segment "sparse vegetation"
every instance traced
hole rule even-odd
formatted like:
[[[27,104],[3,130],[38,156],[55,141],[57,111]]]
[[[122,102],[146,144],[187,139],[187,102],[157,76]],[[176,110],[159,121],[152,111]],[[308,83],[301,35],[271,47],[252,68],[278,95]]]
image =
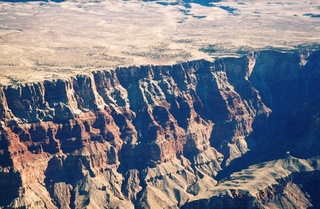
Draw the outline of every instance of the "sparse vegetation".
[[[216,48],[217,46],[213,44],[210,44],[206,47],[201,48],[198,50],[206,53],[210,53],[209,54],[217,52]]]

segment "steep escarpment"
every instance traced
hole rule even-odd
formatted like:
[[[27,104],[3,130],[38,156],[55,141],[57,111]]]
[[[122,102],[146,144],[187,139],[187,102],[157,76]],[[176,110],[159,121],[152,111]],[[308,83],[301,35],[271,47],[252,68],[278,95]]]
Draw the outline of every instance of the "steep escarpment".
[[[319,123],[318,119],[319,109],[319,97],[317,90],[320,76],[319,69],[319,60],[320,56],[319,52],[311,53],[307,51],[299,53],[289,53],[285,54],[278,52],[265,51],[260,53],[257,57],[255,66],[249,79],[259,92],[266,106],[273,110],[267,122],[261,131],[256,131],[254,137],[260,138],[265,147],[271,146],[270,150],[274,149],[273,145],[280,141],[277,147],[278,151],[289,150],[294,156],[303,157],[310,157],[315,155],[319,155],[319,143],[317,143],[318,127]],[[283,59],[287,60],[286,65],[282,61]]]
[[[283,168],[283,176],[266,175],[272,184],[262,185],[253,181],[254,189],[244,188],[240,190],[234,187],[222,188],[220,179],[234,169],[240,170],[245,166],[265,160],[285,157],[286,151],[290,150],[292,154],[302,157],[311,157],[319,154],[319,122],[318,118],[320,101],[317,95],[316,83],[320,78],[319,52],[291,52],[263,51],[251,53],[241,58],[222,58],[212,62],[202,60],[183,63],[170,66],[144,66],[94,72],[88,75],[81,75],[64,80],[47,81],[36,83],[7,86],[0,89],[0,117],[1,121],[0,144],[1,186],[10,188],[9,192],[1,194],[0,205],[9,208],[27,207],[32,208],[165,208],[194,207],[194,203],[202,206],[201,197],[209,201],[224,208],[269,208],[255,194],[273,185],[275,192],[279,194],[293,190],[304,199],[296,205],[306,208],[312,205],[305,192],[295,185],[290,185],[293,170],[287,167]],[[284,204],[273,198],[274,208],[281,208]],[[283,165],[273,164],[269,168],[279,166]],[[307,154],[300,154],[310,149]],[[246,179],[246,174],[240,178]]]

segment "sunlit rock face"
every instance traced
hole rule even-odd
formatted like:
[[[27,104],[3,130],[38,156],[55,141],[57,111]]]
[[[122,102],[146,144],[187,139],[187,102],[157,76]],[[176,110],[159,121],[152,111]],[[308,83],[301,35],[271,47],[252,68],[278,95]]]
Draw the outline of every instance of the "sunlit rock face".
[[[319,131],[320,98],[317,89],[320,78],[320,52],[306,51],[281,52],[268,50],[250,53],[240,58],[221,58],[214,61],[199,60],[164,66],[140,66],[95,72],[70,78],[2,87],[0,91],[0,114],[1,122],[0,139],[1,187],[9,190],[0,190],[0,205],[9,208],[181,208],[261,208],[285,208],[292,207],[307,208],[320,203],[315,200],[315,191],[310,188],[311,181],[319,182],[319,159],[306,161],[291,157],[310,158],[320,154]],[[246,170],[239,170],[256,163],[261,163]],[[262,161],[281,159],[267,164]],[[302,175],[307,172],[309,177]]]

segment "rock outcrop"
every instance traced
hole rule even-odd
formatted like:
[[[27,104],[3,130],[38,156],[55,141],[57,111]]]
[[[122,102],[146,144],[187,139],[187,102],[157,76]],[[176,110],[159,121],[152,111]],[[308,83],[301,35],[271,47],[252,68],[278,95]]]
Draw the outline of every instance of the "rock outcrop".
[[[221,209],[234,208],[253,208],[257,209],[268,208],[317,208],[319,203],[318,198],[312,195],[317,195],[317,186],[310,188],[309,182],[319,182],[320,161],[318,157],[307,160],[298,159],[288,155],[286,158],[257,164],[250,167],[234,173],[227,178],[222,180],[211,190],[204,195],[194,197],[181,207],[185,209],[192,208],[217,208]]]
[[[212,62],[202,60],[183,63],[170,66],[144,66],[94,72],[89,75],[81,75],[67,79],[8,86],[0,89],[0,177],[0,187],[9,189],[0,191],[0,207],[9,208],[191,208],[196,205],[210,208],[213,204],[223,208],[285,208],[286,201],[305,209],[313,204],[310,199],[296,184],[291,184],[293,170],[286,168],[285,177],[273,177],[280,182],[272,188],[274,192],[300,195],[285,199],[275,198],[266,204],[250,191],[241,191],[241,199],[237,198],[240,190],[234,188],[216,191],[221,183],[217,175],[231,168],[241,169],[245,166],[263,161],[285,157],[284,153],[289,150],[294,156],[309,158],[320,154],[319,131],[320,96],[317,92],[317,85],[320,78],[320,51],[292,52],[262,51],[252,52],[242,58],[222,58]],[[256,191],[263,191],[269,187],[256,185]],[[294,198],[299,199],[300,203],[291,203]],[[207,199],[200,201],[200,196]]]

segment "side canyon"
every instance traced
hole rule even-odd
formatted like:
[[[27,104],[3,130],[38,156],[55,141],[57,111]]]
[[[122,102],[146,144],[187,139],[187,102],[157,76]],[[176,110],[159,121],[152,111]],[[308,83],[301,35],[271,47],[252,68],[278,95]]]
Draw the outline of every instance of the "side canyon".
[[[319,208],[320,178],[320,96],[319,92],[320,70],[320,51],[303,50],[289,51],[262,50],[240,57],[218,58],[212,62],[204,60],[191,61],[167,66],[136,66],[97,71],[88,74],[62,79],[0,87],[0,187],[5,189],[0,190],[0,208],[133,208],[216,208],[223,209],[258,208]]]

